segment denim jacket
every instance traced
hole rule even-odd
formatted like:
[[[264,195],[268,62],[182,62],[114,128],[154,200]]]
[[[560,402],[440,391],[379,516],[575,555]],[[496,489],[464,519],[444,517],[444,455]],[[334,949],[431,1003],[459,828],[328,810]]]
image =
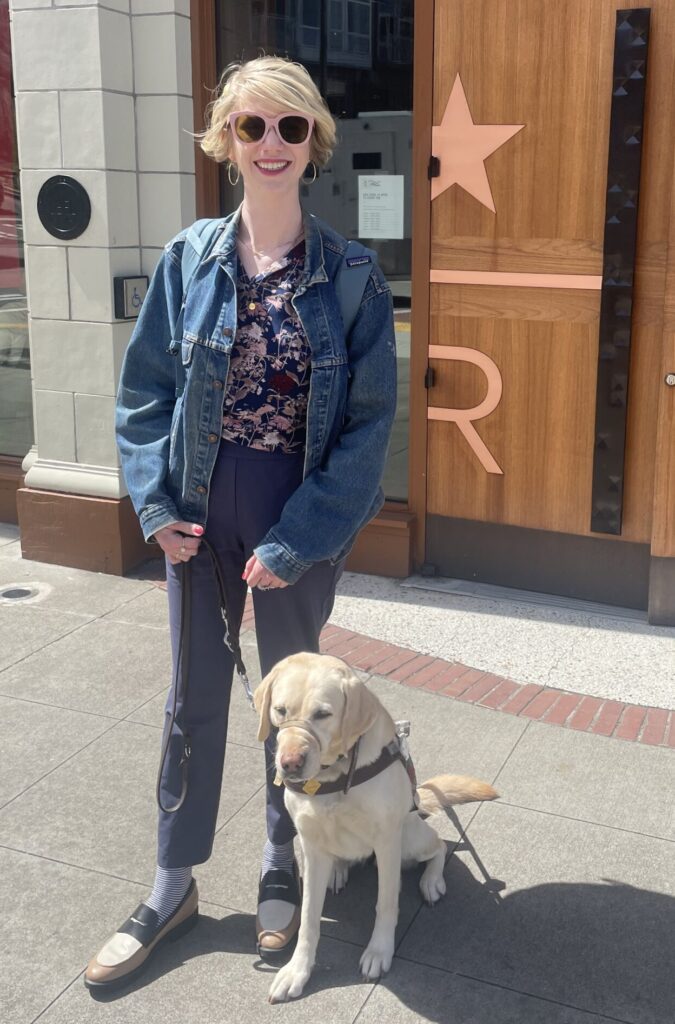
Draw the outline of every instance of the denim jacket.
[[[345,339],[341,314],[332,281],[342,261],[347,242],[312,215],[304,214],[306,252],[304,269],[292,302],[311,345],[311,371],[303,481],[284,506],[280,519],[260,541],[254,552],[267,568],[288,583],[293,583],[314,563],[327,559],[337,562],[347,554],[359,530],[377,513],[384,499],[380,485],[396,402],[396,357],[391,292],[378,266],[373,266],[349,339]],[[224,229],[192,278],[187,294],[183,296],[181,258],[188,231],[182,231],[165,246],[125,354],[117,398],[116,433],[126,485],[146,539],[173,522],[186,521],[206,525],[210,481],[218,450],[230,355],[237,324],[237,211],[224,220]]]

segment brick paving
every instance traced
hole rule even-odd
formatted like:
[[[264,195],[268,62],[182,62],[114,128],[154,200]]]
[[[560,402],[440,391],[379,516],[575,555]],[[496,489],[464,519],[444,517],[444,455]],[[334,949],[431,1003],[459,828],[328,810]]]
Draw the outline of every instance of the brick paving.
[[[344,629],[329,622],[321,633],[320,652],[337,656],[356,670],[372,673],[410,687],[443,695],[448,698],[560,727],[648,745],[675,748],[675,710],[635,705],[532,684],[525,684],[456,662],[450,662]],[[249,593],[242,622],[242,633],[255,629],[253,606]],[[164,586],[160,579],[155,585]]]
[[[423,654],[338,627],[329,623],[321,634],[321,652],[339,657],[356,670],[375,674],[419,690],[426,690],[449,698],[556,726],[654,746],[675,747],[675,711],[628,704],[619,701],[585,696],[581,694],[533,684],[522,684],[499,675]],[[254,628],[254,620],[249,597],[242,629]]]

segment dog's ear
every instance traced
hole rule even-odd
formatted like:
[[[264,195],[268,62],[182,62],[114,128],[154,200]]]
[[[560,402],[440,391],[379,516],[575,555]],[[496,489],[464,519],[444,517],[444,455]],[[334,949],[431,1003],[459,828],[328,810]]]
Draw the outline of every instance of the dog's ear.
[[[342,688],[345,698],[345,705],[341,727],[341,743],[343,752],[347,752],[352,748],[358,738],[368,731],[376,720],[381,708],[380,702],[375,696],[355,674],[346,670]]]
[[[254,702],[255,708],[259,715],[258,740],[263,742],[268,738],[271,729],[270,714],[269,716],[272,691],[273,684],[279,673],[279,664],[276,664],[261,682],[254,692]]]

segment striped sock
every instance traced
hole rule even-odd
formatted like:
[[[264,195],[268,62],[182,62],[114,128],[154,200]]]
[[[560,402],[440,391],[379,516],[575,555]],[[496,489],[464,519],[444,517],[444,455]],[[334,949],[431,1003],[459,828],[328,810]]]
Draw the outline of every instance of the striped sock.
[[[263,875],[268,871],[274,869],[286,871],[289,873],[293,873],[294,855],[294,844],[292,840],[285,844],[276,845],[267,839],[263,853],[262,873]]]
[[[167,920],[174,912],[185,896],[191,883],[192,873],[192,866],[167,869],[158,866],[153,889],[149,898],[144,901],[149,907],[157,912],[161,923]]]

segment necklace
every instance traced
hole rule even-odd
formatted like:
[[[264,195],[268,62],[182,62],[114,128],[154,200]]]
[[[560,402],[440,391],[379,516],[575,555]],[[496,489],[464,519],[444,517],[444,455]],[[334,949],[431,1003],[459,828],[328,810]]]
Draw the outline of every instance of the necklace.
[[[302,230],[297,234],[293,238],[278,244],[266,252],[261,250],[256,250],[251,243],[240,237],[239,241],[252,252],[254,256],[264,259],[269,259],[271,258],[269,254],[291,245],[299,241],[305,231]]]

